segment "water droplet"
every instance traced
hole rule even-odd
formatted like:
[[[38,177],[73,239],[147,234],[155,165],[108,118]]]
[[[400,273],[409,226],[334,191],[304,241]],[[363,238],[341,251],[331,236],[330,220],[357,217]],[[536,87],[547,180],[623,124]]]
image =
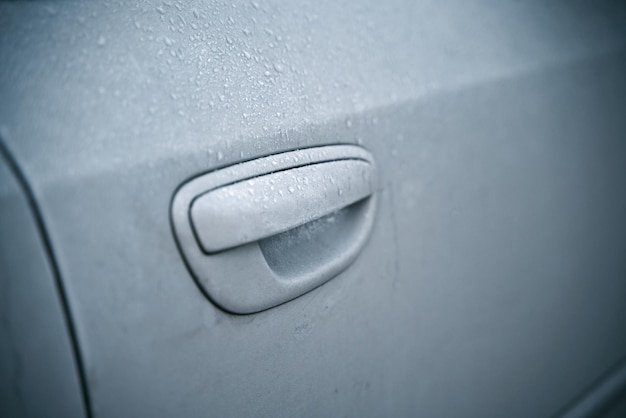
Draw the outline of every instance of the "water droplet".
[[[105,37],[101,35],[98,39],[97,44],[101,47],[105,45],[107,41]]]
[[[220,151],[217,152],[217,157],[218,161],[220,161],[224,159],[224,156],[222,152]]]
[[[347,118],[349,119],[346,119],[345,124],[348,129],[352,127],[352,123],[351,119]]]
[[[165,11],[163,7],[162,6],[158,6],[157,5],[156,10],[159,14],[164,15],[165,13]]]
[[[282,65],[278,64],[279,63],[274,63],[273,66],[274,70],[279,73],[282,73],[284,69],[283,69]]]

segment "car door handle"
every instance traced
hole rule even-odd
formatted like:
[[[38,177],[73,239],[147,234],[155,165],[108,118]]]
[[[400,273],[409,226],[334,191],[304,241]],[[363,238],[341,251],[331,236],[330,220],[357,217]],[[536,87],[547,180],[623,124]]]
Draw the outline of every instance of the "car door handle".
[[[199,285],[216,304],[233,313],[249,313],[266,309],[294,298],[322,284],[346,268],[356,257],[366,240],[372,225],[375,206],[376,168],[371,154],[359,146],[336,145],[297,150],[265,157],[231,166],[195,178],[182,185],[173,198],[171,212],[173,229],[180,249]]]
[[[339,160],[330,162],[318,163],[272,173],[239,182],[212,190],[196,198],[191,205],[191,218],[195,233],[201,246],[206,253],[214,253],[269,237],[294,228],[343,208],[371,195],[374,191],[374,167],[366,160]]]

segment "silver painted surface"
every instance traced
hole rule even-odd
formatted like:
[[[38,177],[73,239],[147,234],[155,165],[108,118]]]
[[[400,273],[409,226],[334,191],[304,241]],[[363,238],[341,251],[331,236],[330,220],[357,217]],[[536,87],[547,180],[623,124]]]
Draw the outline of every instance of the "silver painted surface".
[[[561,418],[587,418],[591,417],[614,418],[622,417],[626,415],[626,362],[623,361],[599,379],[574,403],[564,410]]]
[[[57,4],[2,4],[0,14],[0,131],[31,181],[49,229],[77,325],[95,416],[474,416],[549,416],[626,354],[625,196],[626,68],[625,10],[619,3],[547,2],[317,2],[305,5],[278,2],[225,3]],[[177,250],[168,221],[170,199],[177,186],[192,176],[248,159],[309,146],[339,143],[362,143],[376,158],[382,187],[376,224],[361,257],[340,276],[294,301],[255,315],[233,317],[211,304],[195,285]]]
[[[0,153],[0,414],[3,418],[56,416],[72,418],[86,416],[77,371],[58,293],[55,287],[53,274],[25,195],[2,155]]]

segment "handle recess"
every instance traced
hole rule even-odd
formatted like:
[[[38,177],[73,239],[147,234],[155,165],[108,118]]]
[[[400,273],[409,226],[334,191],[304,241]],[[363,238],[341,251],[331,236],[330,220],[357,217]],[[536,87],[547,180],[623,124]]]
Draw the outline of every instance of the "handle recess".
[[[199,286],[214,303],[229,312],[243,314],[258,312],[291,300],[328,281],[347,268],[356,258],[366,242],[373,224],[376,205],[376,169],[372,155],[361,147],[350,145],[331,145],[285,152],[233,165],[195,177],[184,183],[175,193],[171,205],[171,221],[176,241],[190,271]],[[330,224],[332,229],[316,229],[315,219],[324,222],[326,214],[341,224]],[[299,234],[300,228],[314,227],[311,233]],[[331,214],[345,207],[344,215],[335,217]]]

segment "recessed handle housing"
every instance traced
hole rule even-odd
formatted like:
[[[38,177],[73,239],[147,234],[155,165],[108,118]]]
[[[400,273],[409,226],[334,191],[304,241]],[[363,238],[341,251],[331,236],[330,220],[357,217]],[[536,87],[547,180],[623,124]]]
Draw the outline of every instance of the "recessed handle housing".
[[[265,157],[235,165],[197,177],[186,183],[175,193],[171,210],[173,229],[181,251],[199,285],[214,302],[226,310],[236,313],[250,313],[266,309],[294,298],[322,284],[346,268],[356,257],[366,240],[372,225],[375,205],[376,170],[371,154],[358,146],[338,145],[298,150]]]

